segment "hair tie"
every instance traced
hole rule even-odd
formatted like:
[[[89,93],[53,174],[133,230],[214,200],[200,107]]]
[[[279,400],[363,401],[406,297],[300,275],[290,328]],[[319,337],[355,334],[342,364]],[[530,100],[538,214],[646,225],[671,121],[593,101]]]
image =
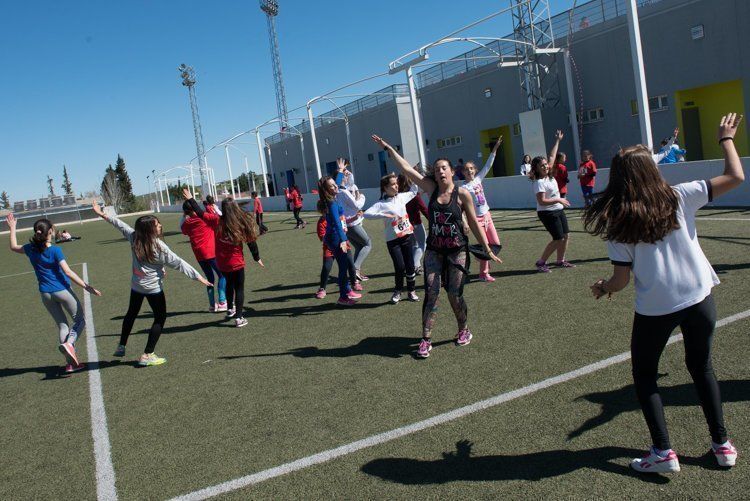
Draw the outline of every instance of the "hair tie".
[[[36,230],[37,235],[38,234],[42,234],[42,231],[40,230]]]

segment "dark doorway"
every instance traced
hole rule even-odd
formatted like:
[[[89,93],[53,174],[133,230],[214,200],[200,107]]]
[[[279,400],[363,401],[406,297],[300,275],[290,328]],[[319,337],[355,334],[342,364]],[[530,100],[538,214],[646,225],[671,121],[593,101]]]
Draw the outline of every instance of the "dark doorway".
[[[333,162],[328,162],[325,164],[326,170],[329,176],[331,176],[335,180],[337,172],[337,165],[335,161],[331,161]]]
[[[379,151],[378,154],[378,159],[380,168],[381,176],[381,177],[386,175],[387,173],[387,163],[386,161],[387,157],[387,153],[384,151]]]
[[[699,108],[695,107],[693,108],[685,108],[681,110],[682,114],[683,133],[684,143],[683,147],[687,150],[686,158],[690,160],[700,160],[704,159],[701,132],[700,117]]]
[[[294,171],[292,170],[287,170],[286,173],[287,186],[291,187],[295,185]]]

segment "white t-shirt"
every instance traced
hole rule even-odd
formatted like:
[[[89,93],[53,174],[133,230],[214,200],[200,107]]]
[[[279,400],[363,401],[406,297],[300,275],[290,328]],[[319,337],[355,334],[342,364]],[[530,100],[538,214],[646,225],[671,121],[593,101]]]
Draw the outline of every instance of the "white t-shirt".
[[[383,218],[384,222],[385,241],[390,241],[413,233],[413,227],[410,223],[406,209],[406,204],[416,196],[418,192],[418,186],[414,183],[410,191],[397,194],[395,197],[388,197],[378,201],[364,212],[364,218]],[[385,214],[392,214],[396,216],[395,218]]]
[[[607,241],[609,257],[614,264],[631,266],[635,281],[635,311],[640,314],[650,316],[666,315],[686,308],[699,303],[711,293],[712,287],[721,283],[699,245],[695,222],[696,211],[711,200],[711,192],[710,183],[705,181],[694,181],[677,185],[672,187],[678,195],[677,221],[680,227],[670,233],[661,240],[653,244],[645,243],[629,244]]]
[[[520,175],[527,176],[528,176],[531,170],[531,164],[522,164],[520,167]]]
[[[471,194],[475,207],[476,216],[482,216],[491,210],[485,198],[482,181],[487,174],[495,159],[495,153],[491,153],[482,169],[476,174],[473,180],[465,183],[463,187]]]
[[[538,193],[544,193],[544,198],[551,199],[560,197],[557,181],[553,178],[546,177],[541,179],[533,180],[532,187],[535,198]],[[537,199],[537,211],[551,211],[564,209],[564,207],[561,203],[557,203],[549,205],[542,205]]]

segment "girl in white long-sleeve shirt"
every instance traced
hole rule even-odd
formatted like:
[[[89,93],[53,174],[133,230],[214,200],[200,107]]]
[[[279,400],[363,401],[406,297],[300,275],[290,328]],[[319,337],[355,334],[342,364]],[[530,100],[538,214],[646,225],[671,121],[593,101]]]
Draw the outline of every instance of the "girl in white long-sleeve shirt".
[[[409,192],[398,193],[398,185],[397,176],[392,173],[382,177],[380,183],[381,199],[363,213],[365,218],[383,218],[385,237],[390,255],[394,265],[395,275],[395,286],[391,301],[394,305],[400,301],[403,288],[404,277],[406,280],[409,301],[418,301],[419,299],[415,291],[415,268],[413,252],[414,243],[413,228],[409,220],[405,205],[417,195],[418,188],[415,184]]]
[[[340,175],[337,177],[339,188],[336,198],[337,202],[343,207],[347,226],[347,236],[354,249],[353,258],[357,281],[364,281],[368,279],[361,271],[362,265],[372,249],[371,239],[363,227],[362,209],[366,200],[365,196],[359,192],[354,181],[354,174],[345,169],[348,163],[344,158],[338,158],[337,163]]]

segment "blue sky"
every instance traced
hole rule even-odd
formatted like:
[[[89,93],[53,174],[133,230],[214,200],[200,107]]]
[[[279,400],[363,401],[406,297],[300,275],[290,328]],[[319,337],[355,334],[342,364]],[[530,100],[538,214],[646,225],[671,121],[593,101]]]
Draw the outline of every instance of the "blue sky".
[[[0,191],[7,191],[13,201],[46,196],[46,175],[52,176],[59,192],[64,163],[67,167],[76,193],[97,189],[105,168],[120,154],[124,157],[137,194],[146,192],[146,174],[185,163],[196,154],[187,91],[180,83],[176,67],[183,62],[195,67],[198,77],[197,93],[206,147],[273,117],[276,111],[265,17],[254,0],[194,1],[147,1],[107,2],[83,0],[64,2],[43,1],[10,3],[0,21],[0,66],[4,75],[0,82],[0,141],[3,145],[0,157]],[[403,1],[281,0],[278,27],[287,99],[290,109],[342,84],[384,71],[391,60],[456,28],[509,5],[508,0],[435,0]],[[511,32],[510,15],[504,15],[474,31],[473,35],[502,36]],[[370,92],[403,79],[402,75],[356,88],[356,92]],[[224,157],[218,152],[208,158],[221,180],[226,177]],[[572,0],[551,0],[553,14],[570,7]],[[455,45],[435,55],[450,57],[471,48]],[[257,165],[257,155],[250,155],[251,170]],[[252,154],[254,145],[239,145]],[[241,154],[232,159],[239,168]]]

